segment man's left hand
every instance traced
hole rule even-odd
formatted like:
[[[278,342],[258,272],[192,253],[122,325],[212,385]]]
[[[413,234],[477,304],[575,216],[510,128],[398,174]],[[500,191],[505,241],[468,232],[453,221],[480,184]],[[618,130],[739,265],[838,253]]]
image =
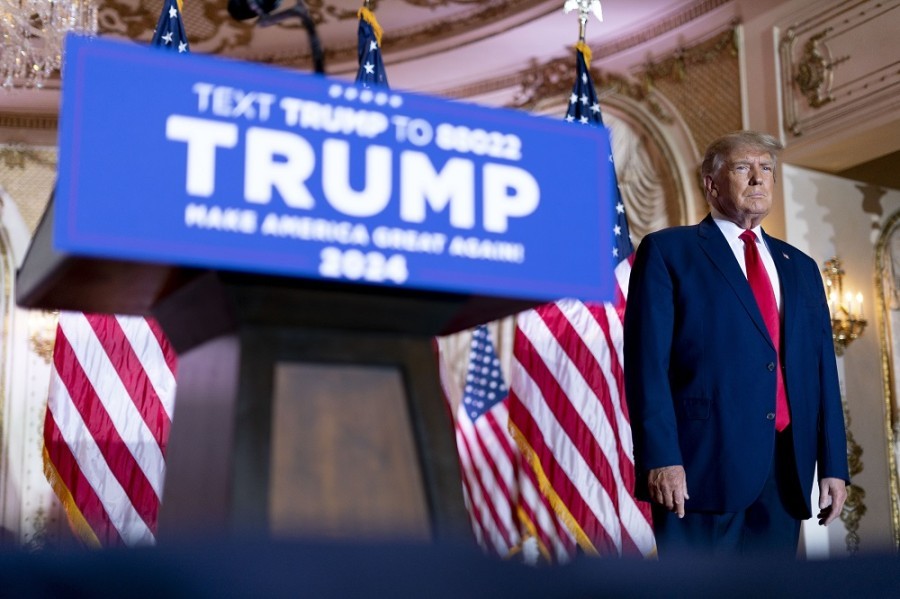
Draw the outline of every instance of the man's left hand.
[[[847,496],[846,484],[844,480],[837,478],[824,478],[818,482],[820,488],[819,503],[820,511],[817,517],[820,525],[826,526],[840,516]]]

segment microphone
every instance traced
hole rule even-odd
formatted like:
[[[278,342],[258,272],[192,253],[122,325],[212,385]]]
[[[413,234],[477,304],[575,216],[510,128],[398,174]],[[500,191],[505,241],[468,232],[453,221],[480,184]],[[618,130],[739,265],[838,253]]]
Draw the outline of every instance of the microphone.
[[[279,6],[281,0],[228,0],[227,8],[229,13],[235,20],[242,21],[266,15],[270,13]]]
[[[313,62],[314,72],[318,74],[324,74],[324,52],[316,28],[314,20],[302,0],[296,0],[296,6],[275,14],[271,14],[279,5],[281,0],[228,0],[227,8],[230,15],[236,20],[241,21],[259,17],[258,24],[263,27],[270,26],[291,17],[298,17],[301,21],[309,39]]]

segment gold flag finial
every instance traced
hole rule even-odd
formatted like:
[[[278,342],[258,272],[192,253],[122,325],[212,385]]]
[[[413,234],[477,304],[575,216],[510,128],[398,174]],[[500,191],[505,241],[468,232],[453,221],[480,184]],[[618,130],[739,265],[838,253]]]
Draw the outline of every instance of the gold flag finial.
[[[603,21],[601,5],[599,0],[566,0],[564,4],[564,13],[568,13],[576,9],[579,11],[579,41],[585,41],[586,27],[589,16],[592,12],[596,16],[598,20]]]

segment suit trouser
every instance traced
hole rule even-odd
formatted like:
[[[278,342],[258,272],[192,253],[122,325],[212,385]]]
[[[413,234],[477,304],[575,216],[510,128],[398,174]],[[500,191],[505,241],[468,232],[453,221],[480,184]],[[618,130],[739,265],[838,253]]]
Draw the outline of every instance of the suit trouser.
[[[797,477],[790,428],[776,435],[775,450],[769,474],[760,496],[745,510],[732,513],[700,512],[688,511],[680,520],[676,514],[657,504],[652,505],[653,522],[660,559],[686,553],[721,555],[750,555],[773,554],[791,558],[796,556],[801,520],[806,518],[806,504]]]

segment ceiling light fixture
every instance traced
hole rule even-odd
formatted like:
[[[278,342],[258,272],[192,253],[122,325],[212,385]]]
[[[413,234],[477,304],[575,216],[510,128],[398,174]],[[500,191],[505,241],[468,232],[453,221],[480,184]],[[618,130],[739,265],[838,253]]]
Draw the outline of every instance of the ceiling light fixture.
[[[64,38],[69,31],[95,36],[97,29],[97,11],[93,0],[0,0],[0,86],[5,89],[24,88],[41,88],[54,73],[61,68]]]

